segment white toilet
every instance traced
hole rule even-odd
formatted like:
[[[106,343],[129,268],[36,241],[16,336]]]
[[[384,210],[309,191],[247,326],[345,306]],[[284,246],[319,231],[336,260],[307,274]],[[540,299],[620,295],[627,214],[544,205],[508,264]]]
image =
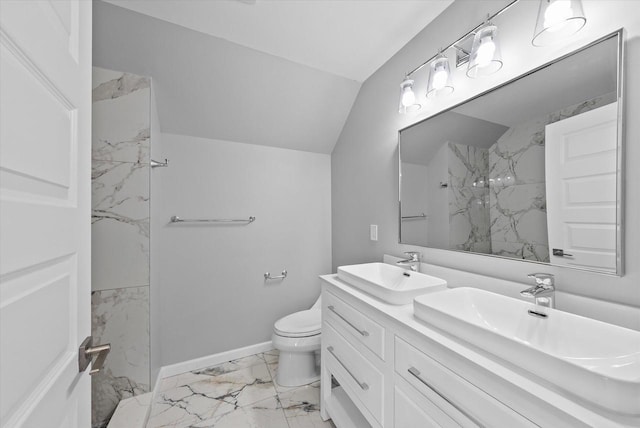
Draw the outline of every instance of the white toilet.
[[[320,296],[311,309],[294,313],[284,317],[275,322],[272,343],[274,347],[279,350],[279,357],[276,381],[280,386],[299,386],[311,383],[319,379],[320,372],[319,367],[319,356],[321,341],[321,301]]]

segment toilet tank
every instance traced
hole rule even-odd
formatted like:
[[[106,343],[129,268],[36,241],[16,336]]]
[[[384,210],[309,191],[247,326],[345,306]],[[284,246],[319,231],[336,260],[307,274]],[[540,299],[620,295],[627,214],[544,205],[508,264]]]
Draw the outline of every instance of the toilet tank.
[[[313,305],[310,309],[321,309],[321,296],[319,296],[315,303]]]

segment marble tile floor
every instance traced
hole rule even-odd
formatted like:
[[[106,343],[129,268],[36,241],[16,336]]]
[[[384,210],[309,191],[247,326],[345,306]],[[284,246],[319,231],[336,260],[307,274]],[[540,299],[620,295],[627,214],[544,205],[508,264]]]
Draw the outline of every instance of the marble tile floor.
[[[152,393],[148,392],[149,393],[142,394],[122,400],[119,403],[115,412],[109,421],[108,428],[144,428],[145,421],[148,412],[151,405]]]
[[[205,369],[189,372],[163,379],[152,407],[147,428],[274,428],[336,428],[331,421],[323,422],[319,414],[320,381],[300,387],[283,387],[274,382],[278,361],[278,350],[266,352],[231,361]]]

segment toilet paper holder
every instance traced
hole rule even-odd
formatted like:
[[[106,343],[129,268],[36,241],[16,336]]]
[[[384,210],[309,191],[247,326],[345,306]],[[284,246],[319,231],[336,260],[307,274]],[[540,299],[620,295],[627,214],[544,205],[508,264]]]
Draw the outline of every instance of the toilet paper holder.
[[[285,269],[284,269],[279,276],[271,276],[270,272],[268,272],[264,273],[264,276],[265,280],[282,279],[286,278],[288,274],[287,270]]]

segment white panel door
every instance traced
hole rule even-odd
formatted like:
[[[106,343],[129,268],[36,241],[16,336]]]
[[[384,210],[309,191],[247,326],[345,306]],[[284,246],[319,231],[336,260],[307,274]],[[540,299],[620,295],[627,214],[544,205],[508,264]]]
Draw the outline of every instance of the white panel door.
[[[69,428],[90,426],[90,380],[88,372],[78,373],[78,348],[83,339],[90,334],[90,214],[91,2],[82,0],[20,1],[1,0],[0,5],[0,359],[0,427]]]
[[[546,187],[549,245],[552,264],[594,269],[616,273],[617,205],[616,199],[617,155],[617,102],[547,125],[545,131],[545,148]],[[558,250],[562,250],[565,255],[560,255]]]

